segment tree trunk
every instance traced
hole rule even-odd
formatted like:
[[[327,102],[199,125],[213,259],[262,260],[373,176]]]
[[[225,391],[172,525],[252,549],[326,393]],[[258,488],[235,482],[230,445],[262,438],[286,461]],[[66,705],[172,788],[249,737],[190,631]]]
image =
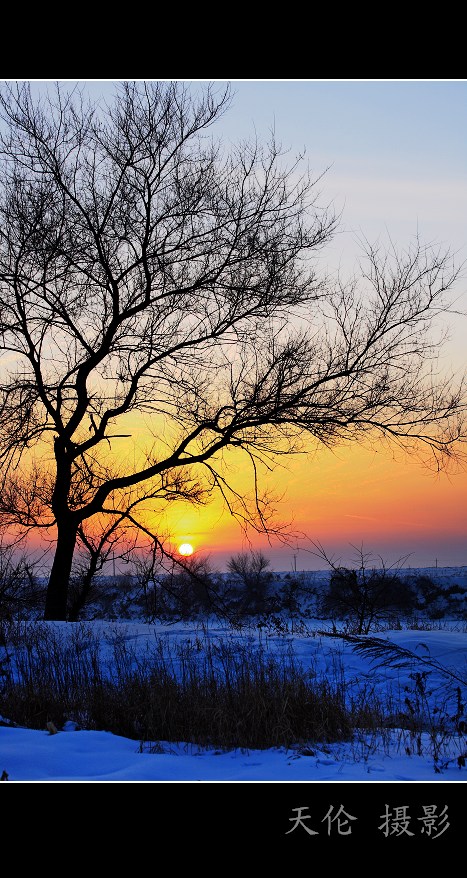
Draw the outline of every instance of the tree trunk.
[[[58,620],[65,621],[67,617],[67,603],[69,582],[77,533],[77,526],[69,518],[64,522],[58,524],[56,549],[48,584],[44,620]]]

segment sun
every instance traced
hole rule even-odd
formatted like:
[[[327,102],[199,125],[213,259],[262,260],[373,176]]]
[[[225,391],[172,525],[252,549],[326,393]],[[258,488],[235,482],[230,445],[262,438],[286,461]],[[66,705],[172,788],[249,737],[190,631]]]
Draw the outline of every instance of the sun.
[[[184,543],[179,546],[178,550],[180,555],[185,556],[189,556],[193,554],[193,546],[189,543]]]

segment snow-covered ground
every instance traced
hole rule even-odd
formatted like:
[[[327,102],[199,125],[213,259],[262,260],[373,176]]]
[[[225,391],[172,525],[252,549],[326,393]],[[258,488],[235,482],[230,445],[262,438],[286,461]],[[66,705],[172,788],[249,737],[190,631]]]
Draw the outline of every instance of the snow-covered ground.
[[[450,781],[467,780],[467,768],[459,769],[455,758],[456,747],[452,748],[452,761],[440,774],[436,774],[429,756],[405,755],[398,739],[402,733],[395,732],[386,752],[372,753],[375,743],[369,739],[353,745],[330,745],[325,748],[311,747],[304,752],[280,749],[221,752],[214,750],[204,750],[195,746],[161,742],[158,753],[141,752],[138,742],[100,731],[64,731],[52,736],[46,731],[0,727],[0,769],[7,772],[11,781],[156,781],[162,782],[199,781],[248,782],[281,781]],[[424,745],[429,746],[428,735]]]
[[[152,748],[107,732],[78,729],[71,723],[56,733],[10,726],[6,717],[0,727],[0,774],[5,771],[10,781],[288,781],[467,781],[467,739],[464,726],[436,735],[429,725],[417,740],[408,730],[395,726],[382,734],[359,732],[352,741],[326,745],[309,742],[308,746],[262,750],[215,750],[184,743],[159,742]],[[169,649],[177,643],[193,644],[200,651],[203,643],[240,638],[255,648],[259,644],[275,653],[291,649],[305,668],[310,668],[318,675],[334,674],[337,668],[342,669],[348,690],[367,686],[388,703],[410,707],[416,697],[413,671],[428,671],[426,695],[432,709],[443,709],[449,726],[449,714],[455,711],[449,699],[457,697],[466,701],[467,675],[467,635],[463,624],[440,622],[438,629],[385,631],[377,636],[408,650],[418,657],[411,667],[399,667],[397,661],[378,668],[363,654],[356,654],[351,643],[316,633],[323,623],[308,624],[308,630],[280,635],[272,630],[252,628],[246,631],[226,631],[218,622],[201,626],[197,623],[162,626],[139,623],[109,623],[97,621],[85,624],[98,636],[104,650],[117,640],[134,644],[143,651],[156,641],[163,641]],[[65,633],[73,630],[73,623],[52,623]],[[438,750],[437,771],[434,758],[434,739]]]

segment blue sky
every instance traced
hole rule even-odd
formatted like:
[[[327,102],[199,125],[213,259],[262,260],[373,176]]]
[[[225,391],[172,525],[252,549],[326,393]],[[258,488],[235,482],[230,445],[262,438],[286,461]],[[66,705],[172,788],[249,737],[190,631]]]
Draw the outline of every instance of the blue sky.
[[[378,240],[387,245],[389,236],[398,247],[405,247],[417,232],[423,242],[436,242],[455,251],[459,263],[467,260],[467,80],[320,81],[314,80],[274,80],[256,81],[232,80],[232,105],[212,131],[218,136],[231,143],[257,134],[259,140],[267,139],[272,127],[285,150],[290,149],[290,158],[304,150],[312,172],[317,176],[328,168],[319,186],[323,203],[331,202],[342,216],[339,233],[323,253],[324,264],[331,269],[341,268],[346,275],[352,272],[361,253],[357,239],[363,236],[373,243]],[[464,356],[467,318],[451,320],[452,350],[458,362]],[[114,90],[113,81],[81,81],[93,99],[110,98]],[[461,307],[467,311],[466,280],[461,280],[456,287]],[[227,80],[214,80],[221,92]]]
[[[467,82],[233,82],[235,95],[231,111],[222,120],[221,126],[229,137],[243,136],[255,126],[260,136],[266,136],[268,129],[274,124],[279,139],[293,150],[305,149],[311,166],[317,173],[330,166],[322,185],[323,195],[334,199],[337,207],[343,210],[342,229],[364,233],[371,238],[383,234],[387,225],[396,240],[404,243],[418,228],[422,237],[450,243],[455,249],[465,246],[467,219]],[[353,250],[352,244],[346,241],[345,247]]]
[[[393,233],[403,236],[405,228],[415,229],[418,220],[421,233],[436,229],[456,247],[465,243],[465,224],[467,213],[467,81],[280,81],[233,81],[231,83],[233,95],[231,107],[215,127],[215,133],[232,141],[249,136],[256,130],[260,139],[266,138],[272,126],[285,148],[290,147],[292,154],[305,149],[310,166],[318,173],[331,165],[322,186],[325,197],[333,197],[341,208],[345,203],[344,224],[346,228],[363,228],[366,222],[371,226],[366,233],[379,232],[391,218],[397,226]],[[95,101],[101,96],[110,97],[113,91],[112,81],[81,81]],[[217,80],[219,91],[226,82]],[[406,196],[402,197],[402,187],[406,187]],[[46,83],[37,83],[41,89]]]
[[[327,252],[330,263],[350,269],[358,252],[354,235],[364,235],[372,241],[389,231],[394,242],[402,246],[418,231],[423,241],[438,241],[459,251],[459,260],[467,259],[466,233],[467,223],[467,80],[373,81],[283,81],[233,81],[231,85],[233,94],[231,107],[213,130],[220,137],[233,142],[257,134],[259,139],[266,139],[272,127],[284,148],[290,149],[291,157],[304,149],[311,169],[317,175],[329,168],[320,185],[324,201],[332,201],[342,216],[340,231],[332,248]],[[109,98],[114,90],[113,81],[82,81],[95,101],[102,96]],[[215,81],[221,91],[227,81]],[[46,83],[37,82],[39,89]]]

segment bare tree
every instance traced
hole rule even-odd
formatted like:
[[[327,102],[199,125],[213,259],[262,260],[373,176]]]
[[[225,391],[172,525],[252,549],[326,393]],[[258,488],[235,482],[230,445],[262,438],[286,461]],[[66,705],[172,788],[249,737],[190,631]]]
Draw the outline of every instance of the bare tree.
[[[391,616],[391,611],[400,610],[410,613],[416,605],[416,595],[409,583],[400,577],[399,573],[407,559],[407,555],[391,565],[387,565],[381,557],[354,547],[355,554],[352,568],[345,567],[334,561],[320,544],[315,544],[317,551],[313,553],[326,562],[332,571],[327,589],[321,597],[321,611],[332,616],[336,615],[350,623],[356,634],[368,634],[375,623]]]
[[[43,603],[43,586],[41,587],[39,575],[39,561],[27,556],[24,552],[20,552],[17,545],[6,542],[0,538],[0,620],[9,619],[23,615],[27,616],[32,612],[37,614]]]
[[[207,88],[192,92],[181,83],[122,83],[111,107],[91,107],[78,92],[70,94],[58,86],[51,96],[34,100],[27,84],[3,86],[0,179],[0,346],[3,356],[0,390],[0,451],[3,477],[2,506],[6,522],[26,529],[37,525],[55,529],[55,555],[49,579],[45,615],[49,620],[66,618],[68,584],[79,528],[99,514],[118,517],[127,504],[127,493],[144,484],[163,506],[169,496],[203,502],[219,490],[232,513],[264,530],[272,527],[257,483],[258,463],[297,449],[304,437],[309,447],[376,434],[416,447],[428,447],[438,460],[453,453],[462,432],[463,390],[434,370],[435,343],[429,333],[433,319],[447,307],[443,295],[457,277],[448,254],[430,251],[417,242],[408,254],[386,256],[368,247],[369,270],[358,284],[332,284],[315,272],[315,256],[335,230],[336,218],[318,205],[315,181],[300,173],[300,161],[287,167],[278,145],[243,144],[228,153],[209,136],[211,127],[227,107],[229,96]],[[251,465],[255,499],[253,510],[227,479],[222,456],[229,446],[243,451]],[[144,415],[155,442],[138,465],[121,451],[134,431],[134,412]],[[31,478],[19,478],[19,465]]]
[[[70,621],[77,621],[83,609],[93,596],[94,588],[108,563],[112,561],[114,568],[116,561],[123,561],[128,564],[136,548],[137,536],[136,529],[130,528],[130,534],[124,524],[126,515],[113,516],[110,520],[105,516],[102,525],[99,521],[94,529],[88,529],[85,521],[79,526],[77,534],[77,551],[75,551],[71,574],[68,601],[67,616]]]
[[[228,563],[228,569],[238,580],[242,584],[243,593],[241,597],[241,607],[243,611],[247,610],[254,613],[264,612],[267,595],[272,578],[272,574],[270,570],[270,560],[260,551],[253,551],[243,552],[232,557]]]

